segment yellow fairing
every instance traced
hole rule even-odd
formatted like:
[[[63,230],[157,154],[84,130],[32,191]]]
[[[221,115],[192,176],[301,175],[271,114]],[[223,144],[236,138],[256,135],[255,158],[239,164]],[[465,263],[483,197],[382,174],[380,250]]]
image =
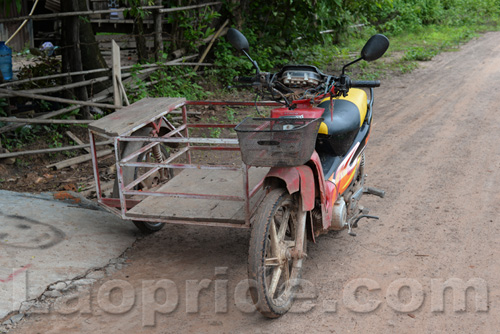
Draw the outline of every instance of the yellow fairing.
[[[339,97],[334,99],[347,100],[355,104],[358,108],[360,115],[360,126],[362,125],[366,116],[367,110],[367,96],[365,91],[361,89],[357,88],[350,88],[349,92],[347,97]],[[326,124],[322,123],[318,132],[324,134],[328,134],[328,129]],[[327,101],[331,98],[325,98],[321,102]]]
[[[318,131],[319,134],[323,134],[328,135],[328,128],[327,126],[323,121],[320,125],[320,127]]]

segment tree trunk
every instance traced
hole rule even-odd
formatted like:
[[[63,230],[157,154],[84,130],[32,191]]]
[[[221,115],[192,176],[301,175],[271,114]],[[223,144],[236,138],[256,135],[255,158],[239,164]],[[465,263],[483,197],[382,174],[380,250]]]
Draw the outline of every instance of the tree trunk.
[[[160,61],[160,55],[163,51],[162,31],[163,29],[163,14],[160,13],[160,10],[155,10],[154,13],[154,27],[155,32],[154,43],[154,54],[155,60],[156,62]],[[155,5],[161,5],[163,1],[159,0],[155,0]]]
[[[65,47],[64,52],[66,69],[72,72],[83,71],[82,62],[82,58],[80,46],[79,27],[79,19],[77,16],[65,17],[63,23],[63,38]],[[79,87],[73,89],[77,100],[86,101],[88,98],[87,90],[85,86]],[[61,2],[63,11],[77,10],[78,4],[78,0],[69,0]],[[80,116],[86,119],[90,119],[91,117],[88,106],[83,106],[80,109]],[[84,75],[76,75],[72,77],[72,81],[77,82],[84,81],[85,79]]]
[[[79,19],[80,27],[81,54],[83,70],[90,70],[104,68],[108,68],[108,67],[99,49],[99,45],[96,40],[95,35],[90,22],[84,19]],[[92,96],[108,88],[111,84],[111,80],[99,83],[89,87],[89,95]],[[87,0],[78,0],[78,8],[74,10],[88,10],[87,4]],[[103,75],[99,73],[94,74],[87,74],[85,79],[92,79]]]
[[[138,63],[142,63],[148,60],[148,53],[146,45],[146,41],[144,35],[144,29],[143,20],[139,15],[135,20],[134,29],[134,33],[136,42],[136,46],[138,55]]]

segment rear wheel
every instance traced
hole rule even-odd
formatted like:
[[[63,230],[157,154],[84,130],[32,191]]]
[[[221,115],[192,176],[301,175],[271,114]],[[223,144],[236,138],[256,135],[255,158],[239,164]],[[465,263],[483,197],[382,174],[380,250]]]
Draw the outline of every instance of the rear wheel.
[[[160,170],[147,178],[134,187],[134,190],[148,190],[154,188],[172,178],[173,176],[173,170],[165,168]],[[157,162],[158,160],[157,155],[161,154],[161,160],[164,161],[169,157],[169,153],[166,147],[161,144],[158,144],[159,150],[155,153],[152,149],[142,153],[132,160],[131,162]],[[123,167],[123,178],[124,184],[129,184],[138,177],[148,171],[151,168],[129,167]],[[147,234],[158,231],[163,228],[164,223],[154,223],[139,221],[132,221],[140,231]],[[122,149],[122,157],[129,155],[138,150],[146,144],[139,142],[127,142]],[[150,136],[151,128],[143,128],[133,133],[132,136]],[[115,198],[119,198],[118,181],[116,178],[115,180],[112,197]]]
[[[306,248],[305,225],[306,214],[302,211],[297,200],[284,189],[276,189],[267,194],[260,206],[251,234],[248,267],[249,278],[254,282],[255,286],[251,286],[250,293],[257,310],[265,316],[271,318],[276,318],[286,313],[292,305],[295,294],[301,275]],[[301,243],[303,247],[303,252],[299,253],[296,246]]]

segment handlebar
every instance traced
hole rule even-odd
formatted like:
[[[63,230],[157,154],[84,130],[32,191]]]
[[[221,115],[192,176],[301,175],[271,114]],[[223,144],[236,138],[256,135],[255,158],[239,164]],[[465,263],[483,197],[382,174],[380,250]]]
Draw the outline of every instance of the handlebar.
[[[271,95],[271,99],[280,102],[284,100],[285,105],[289,105],[288,97],[294,100],[301,99],[292,88],[296,87],[289,88],[278,80],[276,80],[276,73],[261,73],[252,77],[246,76],[235,76],[232,80],[240,85],[229,86],[232,88],[254,87],[262,90],[267,89]],[[352,80],[346,75],[342,74],[340,77],[323,75],[323,79],[317,87],[309,88],[304,92],[307,92],[316,99],[320,96],[324,97],[327,96],[347,96],[350,88],[372,88],[380,86],[380,80]],[[306,99],[309,97],[301,97]]]
[[[366,81],[360,80],[362,81],[357,81],[353,80],[352,82],[351,80],[351,87],[364,88],[369,88],[378,87],[380,86],[380,82],[379,80],[371,81]]]
[[[251,84],[257,81],[259,81],[258,80],[256,76],[253,77],[237,76],[233,78],[234,83],[235,82],[242,83],[247,83]]]

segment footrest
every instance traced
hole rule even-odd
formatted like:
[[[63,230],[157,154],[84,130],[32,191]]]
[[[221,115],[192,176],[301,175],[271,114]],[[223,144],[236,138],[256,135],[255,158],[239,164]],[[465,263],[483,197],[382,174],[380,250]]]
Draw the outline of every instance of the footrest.
[[[364,193],[373,195],[377,196],[381,198],[384,198],[385,196],[385,191],[380,189],[370,187],[366,187],[364,190]]]

